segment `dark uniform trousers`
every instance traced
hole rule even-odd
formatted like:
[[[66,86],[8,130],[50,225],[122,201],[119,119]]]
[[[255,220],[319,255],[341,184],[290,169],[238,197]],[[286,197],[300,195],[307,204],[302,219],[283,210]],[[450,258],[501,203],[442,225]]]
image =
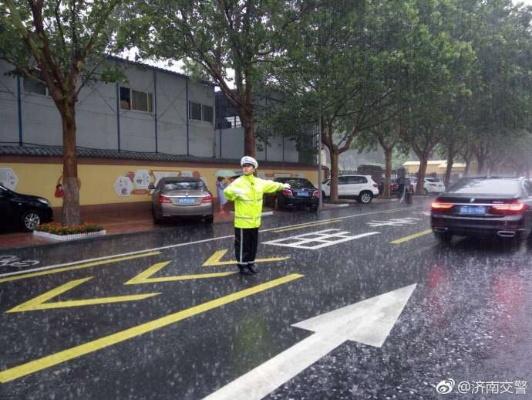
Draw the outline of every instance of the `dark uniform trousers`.
[[[246,267],[254,265],[258,244],[258,238],[259,228],[248,228],[244,229],[235,227],[235,240],[234,244],[235,248],[235,255],[238,267],[242,269]]]

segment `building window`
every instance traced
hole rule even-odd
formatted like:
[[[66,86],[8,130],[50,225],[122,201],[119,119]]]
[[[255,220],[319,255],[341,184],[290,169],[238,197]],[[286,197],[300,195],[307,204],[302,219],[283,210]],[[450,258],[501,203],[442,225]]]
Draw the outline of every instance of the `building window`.
[[[24,92],[28,93],[32,93],[47,96],[49,96],[49,92],[47,86],[42,83],[36,81],[28,78],[25,78],[23,81]]]
[[[189,102],[189,119],[191,120],[209,122],[207,123],[214,124],[214,107],[194,102]]]
[[[202,120],[201,115],[202,109],[201,104],[192,102],[189,102],[189,119],[201,121]]]
[[[150,93],[141,92],[132,90],[132,109],[137,110],[151,112],[153,111],[153,95]]]
[[[239,116],[231,116],[229,117],[225,117],[226,120],[229,126],[229,127],[236,128],[242,127],[241,121]]]
[[[134,90],[124,87],[120,87],[120,109],[126,109],[135,110],[149,112],[153,112],[153,94],[148,92],[142,92]]]
[[[212,124],[214,120],[214,114],[213,107],[211,106],[203,105],[202,108],[202,120],[208,122]]]
[[[130,88],[120,87],[120,108],[130,110],[131,108],[131,97]]]

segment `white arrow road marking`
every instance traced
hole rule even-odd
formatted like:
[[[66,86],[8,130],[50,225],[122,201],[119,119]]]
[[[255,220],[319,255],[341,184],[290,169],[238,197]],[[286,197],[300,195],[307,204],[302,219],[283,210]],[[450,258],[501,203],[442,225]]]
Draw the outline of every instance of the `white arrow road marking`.
[[[378,347],[382,346],[417,285],[413,284],[327,313],[298,323],[293,326],[312,331],[315,333],[208,396],[203,400],[256,400],[261,399],[286,382],[294,377],[347,340],[355,341]]]

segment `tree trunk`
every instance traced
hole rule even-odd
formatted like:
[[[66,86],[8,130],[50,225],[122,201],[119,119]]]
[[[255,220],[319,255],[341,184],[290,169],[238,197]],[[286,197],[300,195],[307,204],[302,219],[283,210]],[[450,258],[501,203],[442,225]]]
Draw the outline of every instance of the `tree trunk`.
[[[447,160],[446,169],[444,177],[444,184],[446,188],[448,188],[450,180],[452,169],[454,161],[453,156],[450,154],[448,154]]]
[[[78,225],[81,223],[80,212],[79,185],[77,165],[76,142],[76,132],[75,109],[73,104],[61,111],[63,135],[63,188],[64,192],[62,214],[62,225]]]
[[[245,116],[242,121],[242,125],[244,129],[244,152],[246,156],[256,157],[256,142],[254,121],[252,115],[248,115],[244,114]]]
[[[253,99],[248,93],[243,100],[245,104],[240,103],[240,107],[238,107],[238,114],[240,118],[240,122],[242,123],[242,128],[244,128],[244,156],[256,157],[256,153],[255,122],[254,116],[255,108],[253,105]],[[249,90],[246,86],[246,91]]]
[[[426,175],[426,171],[428,163],[428,158],[424,156],[420,158],[418,154],[418,156],[420,159],[420,164],[418,172],[417,182],[416,189],[416,194],[421,195],[419,194],[424,194],[424,180]]]
[[[478,157],[477,155],[477,174],[480,175],[483,173],[484,169],[484,158],[482,157]]]
[[[387,199],[391,197],[390,189],[391,183],[392,158],[392,149],[388,147],[384,148],[383,147],[385,158],[385,173],[384,186],[383,197]]]
[[[330,193],[330,197],[332,201],[338,201],[338,180],[339,172],[338,165],[339,155],[337,149],[333,148],[329,148],[329,150],[331,161],[331,172]]]

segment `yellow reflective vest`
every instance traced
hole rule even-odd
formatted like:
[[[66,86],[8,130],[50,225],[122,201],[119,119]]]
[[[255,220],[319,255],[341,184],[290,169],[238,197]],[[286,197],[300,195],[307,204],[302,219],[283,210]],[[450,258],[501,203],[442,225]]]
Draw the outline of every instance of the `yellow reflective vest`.
[[[261,217],[263,205],[263,197],[264,193],[272,193],[283,189],[283,184],[269,180],[265,180],[251,175],[242,175],[230,184],[224,189],[224,193],[228,201],[234,201],[235,211],[234,227],[239,228],[258,228],[261,224]]]

